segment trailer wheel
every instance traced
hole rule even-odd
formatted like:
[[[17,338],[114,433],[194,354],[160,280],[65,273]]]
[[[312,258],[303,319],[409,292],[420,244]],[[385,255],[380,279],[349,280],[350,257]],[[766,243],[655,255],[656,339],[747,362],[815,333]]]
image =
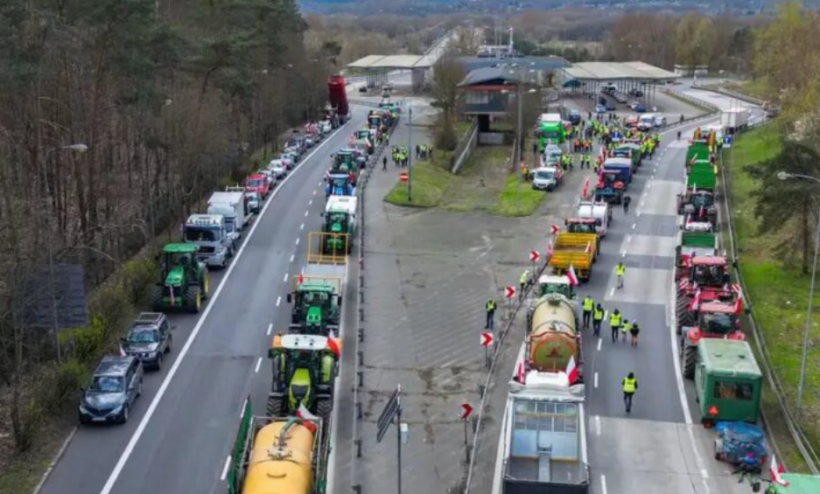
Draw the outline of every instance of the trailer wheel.
[[[696,354],[697,347],[693,345],[690,346],[686,346],[684,353],[683,360],[683,372],[684,376],[688,379],[694,379],[695,368]]]

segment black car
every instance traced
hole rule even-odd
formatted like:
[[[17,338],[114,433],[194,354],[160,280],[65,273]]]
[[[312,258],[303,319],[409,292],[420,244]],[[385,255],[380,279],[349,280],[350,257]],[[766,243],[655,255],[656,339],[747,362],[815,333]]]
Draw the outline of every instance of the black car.
[[[569,120],[572,125],[579,125],[581,121],[581,115],[579,111],[575,109],[571,110],[569,116]]]
[[[143,379],[143,369],[141,361],[131,356],[106,356],[101,361],[94,373],[89,387],[82,389],[83,393],[78,407],[80,424],[113,422],[124,423],[128,420],[131,408],[137,398],[141,395]]]
[[[163,355],[171,351],[172,339],[169,321],[163,313],[141,313],[134,322],[126,337],[122,339],[120,345],[124,354],[140,359],[145,367],[157,370],[161,369],[163,361]]]
[[[628,94],[631,96],[636,97],[642,97],[644,96],[644,92],[642,90],[633,88],[629,90]]]

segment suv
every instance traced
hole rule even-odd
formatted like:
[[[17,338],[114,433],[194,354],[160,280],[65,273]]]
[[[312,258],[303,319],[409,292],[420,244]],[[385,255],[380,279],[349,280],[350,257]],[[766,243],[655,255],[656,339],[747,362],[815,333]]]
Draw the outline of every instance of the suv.
[[[143,368],[139,359],[131,356],[106,356],[101,360],[92,377],[90,387],[82,389],[83,393],[78,407],[80,424],[86,424],[96,422],[104,423],[111,422],[126,423],[129,417],[130,409],[137,398],[141,395],[143,379]]]
[[[163,354],[170,352],[172,344],[171,328],[167,317],[162,313],[145,312],[140,314],[133,324],[126,337],[121,339],[121,349],[126,355],[135,357],[141,361],[143,366],[158,370],[162,367]]]

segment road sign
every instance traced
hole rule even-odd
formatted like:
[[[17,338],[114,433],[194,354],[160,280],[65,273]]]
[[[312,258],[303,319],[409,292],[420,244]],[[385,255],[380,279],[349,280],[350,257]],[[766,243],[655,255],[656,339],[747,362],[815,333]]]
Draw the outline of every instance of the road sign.
[[[732,137],[730,136],[725,136],[723,139],[723,147],[726,148],[731,148],[732,144]]]
[[[381,442],[386,432],[393,421],[395,416],[400,413],[400,383],[386,404],[377,421],[377,442]]]
[[[530,259],[531,262],[534,263],[538,261],[540,257],[540,254],[535,250],[531,250],[529,255]]]
[[[462,409],[461,420],[466,420],[470,415],[473,409],[471,405],[465,403],[461,405]]]
[[[482,332],[481,335],[481,345],[485,347],[486,347],[490,346],[493,342],[494,340],[494,336],[490,333],[486,332]]]
[[[505,298],[510,299],[511,299],[515,296],[516,290],[513,286],[507,286],[505,290]]]
[[[558,234],[560,230],[560,227],[557,225],[553,224],[551,227],[551,233],[553,236]]]
[[[298,274],[297,276],[296,274],[296,282],[297,286],[302,284],[304,281],[304,277],[302,274]]]
[[[409,181],[409,174],[406,172],[400,172],[399,175],[399,179],[400,181],[405,183]]]

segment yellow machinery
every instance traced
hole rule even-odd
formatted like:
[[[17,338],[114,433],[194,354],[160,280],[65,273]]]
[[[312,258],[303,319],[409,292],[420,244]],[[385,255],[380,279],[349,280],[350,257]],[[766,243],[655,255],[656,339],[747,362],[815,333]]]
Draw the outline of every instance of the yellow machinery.
[[[553,247],[553,252],[548,263],[553,269],[554,274],[565,274],[571,265],[579,279],[588,280],[593,264],[597,258],[598,235],[593,233],[582,233],[560,232],[555,240]]]
[[[576,303],[555,292],[542,297],[537,301],[530,319],[530,336],[527,348],[527,353],[532,367],[538,371],[547,372],[564,371],[572,356],[576,356],[576,361],[580,364],[580,357],[578,353],[579,343],[576,337],[577,317]]]

